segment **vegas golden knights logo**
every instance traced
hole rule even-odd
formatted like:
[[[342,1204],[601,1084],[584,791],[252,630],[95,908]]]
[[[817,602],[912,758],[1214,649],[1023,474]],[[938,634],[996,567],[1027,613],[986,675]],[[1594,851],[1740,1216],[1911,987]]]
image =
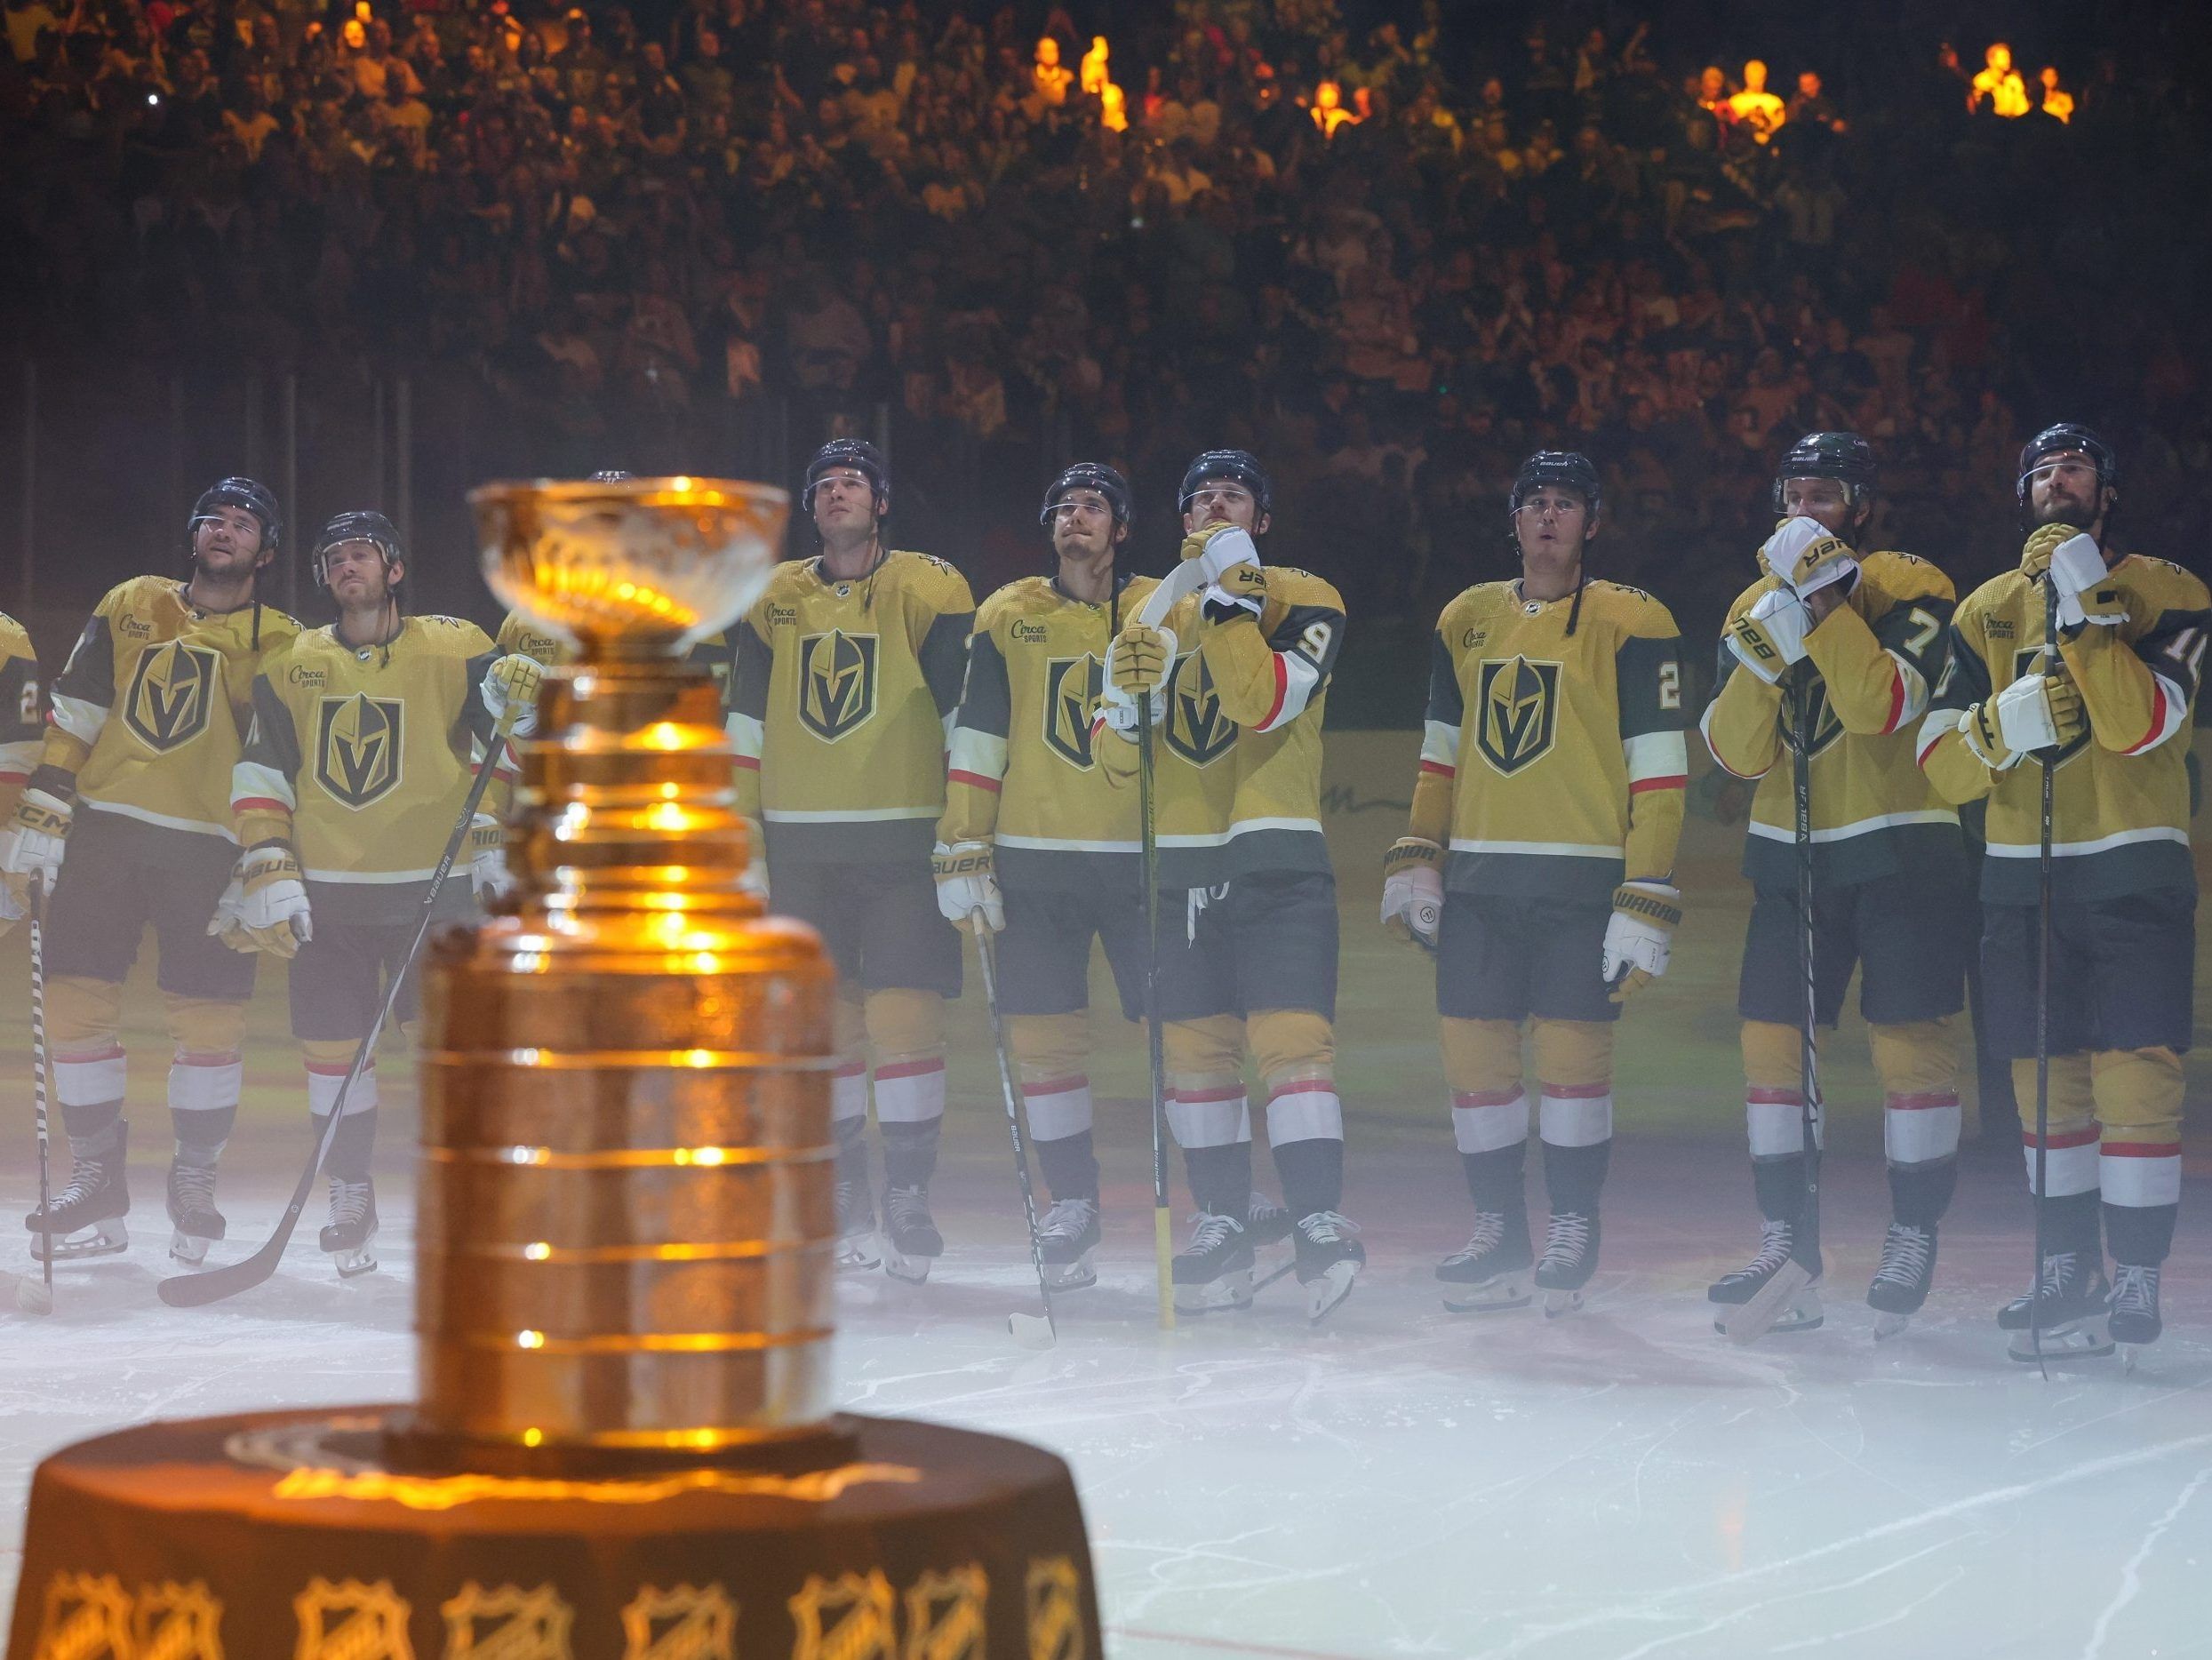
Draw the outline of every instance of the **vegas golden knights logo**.
[[[879,642],[877,636],[834,632],[804,636],[799,642],[799,719],[803,726],[825,741],[834,742],[863,725],[874,712]]]
[[[409,1634],[410,1604],[395,1592],[388,1579],[368,1584],[352,1578],[334,1584],[317,1576],[292,1600],[299,1629],[293,1660],[414,1660]]]
[[[1069,1556],[1034,1559],[1029,1565],[1026,1587],[1027,1648],[1030,1660],[1086,1660],[1086,1631],[1080,1593],[1081,1582],[1078,1571]]]
[[[900,1660],[896,1647],[894,1592],[882,1571],[872,1569],[865,1576],[849,1571],[832,1580],[811,1575],[801,1592],[787,1600],[797,1638],[791,1660]]]
[[[315,765],[316,779],[332,798],[353,810],[364,809],[391,792],[401,782],[403,732],[403,705],[400,700],[372,698],[364,694],[322,698],[318,714]]]
[[[699,1591],[686,1584],[666,1592],[644,1586],[621,1613],[626,1641],[622,1660],[735,1660],[735,1627],[738,1608],[718,1584]]]
[[[987,1660],[986,1610],[988,1578],[980,1565],[972,1563],[946,1572],[927,1571],[905,1593],[907,1633],[901,1660]]]
[[[1239,729],[1221,714],[1217,689],[1202,656],[1194,652],[1178,658],[1170,676],[1167,715],[1162,730],[1167,746],[1197,767],[1208,766],[1230,752]]]
[[[2039,670],[2039,661],[2043,649],[2039,646],[2017,648],[2014,655],[2013,680]],[[2063,764],[2082,751],[2090,741],[2091,734],[2085,724],[2083,731],[2073,739],[2057,748],[2054,757],[2054,764]]]
[[[141,1586],[133,1614],[132,1631],[136,1660],[223,1660],[220,1634],[222,1604],[209,1593],[204,1582],[195,1581],[187,1586],[166,1581],[157,1586]]]
[[[133,1652],[131,1627],[132,1601],[115,1576],[59,1572],[50,1578],[44,1597],[44,1616],[33,1660],[131,1660]]]
[[[1558,714],[1560,665],[1519,658],[1483,661],[1478,678],[1476,748],[1500,774],[1513,775],[1546,754],[1554,743]]]
[[[1806,699],[1812,740],[1808,754],[1817,756],[1843,735],[1844,730],[1829,700],[1825,680],[1816,677],[1801,694]],[[1786,747],[1794,741],[1793,712],[1800,694],[1794,690],[1784,698],[1777,717],[1777,728]]]
[[[1087,654],[1078,658],[1049,659],[1047,666],[1042,738],[1049,748],[1078,769],[1090,770],[1094,761],[1090,728],[1104,689],[1103,667],[1098,656]]]
[[[216,650],[173,641],[140,653],[124,704],[125,726],[157,754],[170,752],[190,741],[207,727],[220,680],[220,655]]]
[[[475,1581],[468,1581],[458,1595],[440,1605],[448,1632],[443,1660],[572,1660],[569,1638],[574,1613],[549,1584],[527,1591],[510,1584],[487,1592]]]

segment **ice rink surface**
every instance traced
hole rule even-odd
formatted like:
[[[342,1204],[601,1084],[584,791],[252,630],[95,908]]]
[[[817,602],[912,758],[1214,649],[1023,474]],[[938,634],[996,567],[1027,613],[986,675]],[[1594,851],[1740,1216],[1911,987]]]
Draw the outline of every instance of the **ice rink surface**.
[[[1064,1297],[1058,1347],[1033,1354],[1010,1341],[1006,1315],[1036,1307],[1002,1122],[970,1111],[950,1137],[938,1190],[949,1253],[919,1289],[872,1274],[842,1282],[840,1369],[846,1405],[1001,1431],[1051,1446],[1073,1462],[1088,1510],[1112,1656],[1123,1657],[1675,1656],[2168,1656],[2212,1653],[2212,1284],[2200,1249],[2208,1185],[2192,1172],[2167,1294],[2168,1336],[2131,1376],[2107,1360],[2038,1374],[2006,1360],[1992,1311],[2024,1285],[2030,1249],[2016,1160],[1969,1160],[1943,1241],[1935,1298],[1907,1334],[1876,1346],[1863,1297],[1887,1210],[1878,1159],[1853,1153],[1830,1160],[1828,1320],[1825,1329],[1737,1350],[1712,1333],[1703,1285],[1757,1243],[1737,1129],[1622,1138],[1607,1197],[1603,1264],[1583,1313],[1548,1323],[1534,1310],[1476,1318],[1441,1310],[1429,1269],[1465,1235],[1468,1209],[1446,1129],[1354,1123],[1346,1209],[1363,1224],[1373,1264],[1348,1304],[1310,1329],[1290,1278],[1245,1312],[1155,1329],[1141,1116],[1106,1104],[1109,1224],[1099,1287]],[[12,1598],[24,1496],[36,1460],[63,1442],[130,1423],[254,1407],[402,1399],[411,1392],[410,1246],[404,1175],[384,1181],[383,1272],[339,1286],[312,1242],[320,1197],[276,1281],[209,1311],[167,1311],[152,1289],[165,1270],[157,1137],[133,1166],[134,1241],[128,1256],[62,1269],[56,1314],[33,1321],[0,1298],[0,1591]],[[227,1176],[230,1257],[258,1242],[280,1209],[290,1144],[258,1146]],[[28,1265],[14,1218],[28,1169],[12,1152],[0,1166],[0,1270]]]

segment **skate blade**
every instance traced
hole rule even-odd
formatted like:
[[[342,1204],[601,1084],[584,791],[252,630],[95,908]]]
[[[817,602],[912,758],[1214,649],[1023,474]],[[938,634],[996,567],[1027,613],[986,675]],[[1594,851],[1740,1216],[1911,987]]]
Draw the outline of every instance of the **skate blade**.
[[[1295,1267],[1295,1246],[1287,1235],[1282,1239],[1273,1242],[1254,1244],[1255,1276],[1258,1284],[1271,1283]]]
[[[1095,1287],[1098,1280],[1090,1252],[1087,1251],[1072,1263],[1043,1265],[1043,1277],[1048,1289],[1055,1292],[1075,1290]]]
[[[887,1248],[882,1261],[884,1270],[889,1276],[906,1283],[918,1285],[926,1282],[935,1258],[904,1255],[895,1249]]]
[[[1737,1345],[1747,1345],[1773,1329],[1800,1330],[1816,1328],[1822,1319],[1813,1276],[1803,1265],[1793,1258],[1773,1275],[1754,1296],[1732,1311],[1715,1316],[1714,1329]]]
[[[1547,1320],[1560,1318],[1578,1312],[1585,1305],[1585,1291],[1578,1288],[1571,1289],[1557,1289],[1545,1290],[1544,1313]]]
[[[1178,1283],[1174,1289],[1174,1307],[1180,1313],[1197,1314],[1249,1308],[1253,1297],[1253,1277],[1251,1270],[1234,1271],[1214,1281],[1198,1284]]]
[[[196,1267],[204,1263],[211,1242],[209,1239],[185,1233],[180,1231],[173,1233],[168,1249],[169,1257],[183,1265]]]
[[[380,1265],[373,1254],[364,1248],[330,1253],[332,1265],[340,1281],[353,1279],[376,1271]]]
[[[1015,1313],[1009,1316],[1009,1329],[1017,1343],[1025,1349],[1042,1350],[1051,1348],[1056,1341],[1056,1333],[1052,1322],[1048,1316]]]
[[[1876,1313],[1873,1326],[1873,1337],[1878,1342],[1886,1341],[1902,1334],[1908,1329],[1912,1316],[1905,1313],[1883,1311]]]
[[[2105,1357],[2113,1354],[2116,1346],[2109,1335],[2106,1318],[2099,1314],[2042,1329],[2040,1360],[2044,1361]],[[2032,1331],[2022,1330],[2013,1333],[2008,1347],[2009,1357],[2018,1363],[2035,1364],[2039,1361]]]
[[[881,1265],[882,1257],[872,1235],[863,1234],[847,1236],[839,1240],[834,1262],[835,1269],[842,1272],[857,1272],[873,1270]]]
[[[57,1240],[52,1234],[33,1233],[30,1254],[35,1261],[66,1262],[124,1252],[128,1245],[127,1229],[120,1217],[90,1225],[84,1229]]]
[[[1484,1281],[1464,1284],[1447,1282],[1441,1297],[1445,1308],[1456,1313],[1483,1313],[1528,1308],[1533,1301],[1532,1280],[1528,1271],[1498,1274]]]
[[[1314,1279],[1305,1282],[1308,1322],[1319,1322],[1351,1294],[1360,1265],[1352,1259],[1344,1259],[1331,1264]]]

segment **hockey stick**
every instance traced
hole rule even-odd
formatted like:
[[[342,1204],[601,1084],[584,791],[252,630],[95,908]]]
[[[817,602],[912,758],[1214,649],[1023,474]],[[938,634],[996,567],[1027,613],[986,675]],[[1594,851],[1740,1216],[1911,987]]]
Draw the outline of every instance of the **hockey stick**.
[[[975,938],[986,994],[994,1052],[1010,1129],[1027,1228],[1030,1250],[1044,1312],[1042,1318],[1017,1312],[1009,1315],[1009,1331],[1025,1348],[1050,1348],[1057,1340],[1057,1324],[1039,1238],[1037,1217],[1022,1119],[1022,1103],[1012,1073],[998,989],[994,945],[978,911],[976,914]]]
[[[44,872],[34,874],[29,889],[30,1021],[35,1075],[34,1081],[35,1121],[40,1208],[42,1214],[51,1215],[50,1176],[49,1057],[44,1019],[44,977],[43,963],[43,922],[45,888]],[[51,1240],[42,1256],[42,1281],[19,1280],[16,1299],[25,1313],[50,1315],[54,1306],[52,1278],[53,1245]]]
[[[2033,1203],[2034,1267],[2030,1293],[2030,1346],[2044,1382],[2048,1382],[2048,1362],[2042,1345],[2042,1289],[2046,1231],[2046,1203],[2049,1098],[2049,1021],[2052,917],[2054,882],[2054,825],[2056,754],[2047,747],[2040,754],[2038,897],[2037,990],[2035,1032],[2036,1078],[2036,1145]],[[2056,588],[2047,573],[2045,579],[2045,661],[2053,654],[2058,632]]]
[[[171,1307],[197,1307],[219,1301],[262,1283],[273,1275],[302,1213],[341,1122],[347,1097],[373,1055],[382,1030],[390,1018],[431,926],[435,900],[457,858],[495,771],[519,710],[511,701],[499,718],[456,822],[420,903],[420,918],[411,942],[339,1087],[323,1130],[297,1183],[281,1220],[268,1241],[250,1257],[218,1268],[165,1279],[157,1283],[157,1296]]]
[[[1169,1200],[1163,1025],[1160,1007],[1160,953],[1154,732],[1150,718],[1150,692],[1141,694],[1138,724],[1140,832],[1140,882],[1147,949],[1145,998],[1151,1105],[1156,1284],[1159,1327],[1164,1331],[1175,1329],[1171,1224]]]

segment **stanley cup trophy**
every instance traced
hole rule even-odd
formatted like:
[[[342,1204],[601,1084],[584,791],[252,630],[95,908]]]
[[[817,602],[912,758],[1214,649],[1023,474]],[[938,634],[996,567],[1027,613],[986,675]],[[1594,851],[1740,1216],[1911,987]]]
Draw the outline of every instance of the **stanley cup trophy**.
[[[425,970],[417,1305],[418,1403],[143,1425],[64,1449],[36,1472],[8,1660],[291,1656],[292,1660],[1094,1660],[1100,1651],[1095,1593],[1078,1503],[1064,1464],[1034,1448],[966,1431],[833,1413],[834,1145],[827,1116],[834,971],[810,930],[771,918],[740,884],[750,855],[715,682],[683,653],[740,616],[764,582],[788,512],[784,492],[757,484],[681,478],[489,484],[472,494],[487,579],[500,599],[579,647],[579,661],[547,675],[508,842],[518,889],[491,919],[435,938]]]

